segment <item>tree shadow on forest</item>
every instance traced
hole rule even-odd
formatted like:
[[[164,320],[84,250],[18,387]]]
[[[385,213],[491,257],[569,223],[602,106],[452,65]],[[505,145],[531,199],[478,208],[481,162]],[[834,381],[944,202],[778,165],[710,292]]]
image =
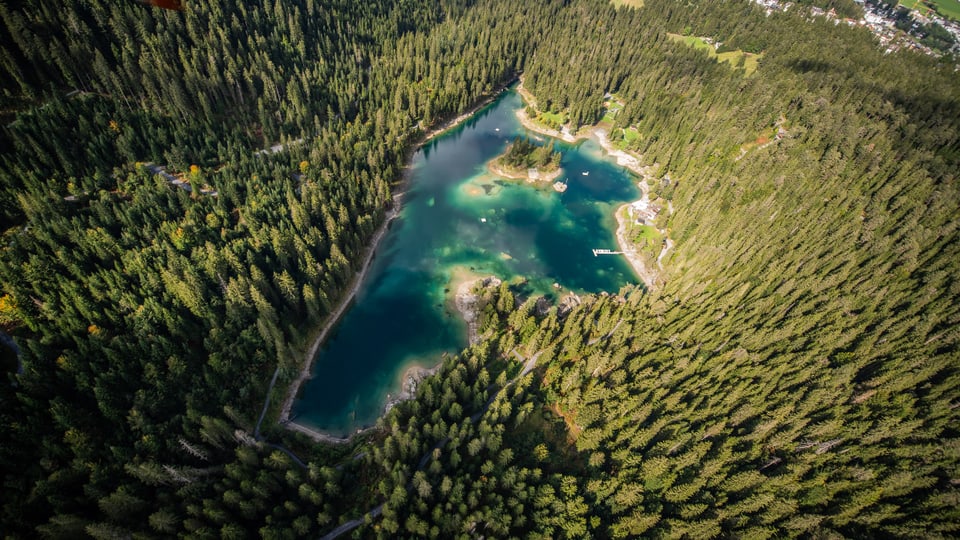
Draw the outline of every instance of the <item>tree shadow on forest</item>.
[[[816,73],[826,75],[826,80],[808,81],[811,85],[810,90],[824,89],[831,78],[848,82],[854,89],[847,94],[853,99],[859,99],[865,108],[871,108],[871,117],[881,110],[877,105],[886,102],[892,105],[894,110],[908,117],[908,122],[904,124],[890,114],[883,115],[890,125],[913,126],[903,131],[904,141],[910,143],[904,146],[904,150],[912,147],[925,146],[936,148],[935,152],[947,165],[960,159],[960,148],[957,144],[958,132],[948,130],[954,123],[952,119],[960,118],[960,101],[948,90],[927,85],[922,80],[908,86],[909,90],[905,91],[898,78],[892,77],[886,80],[866,80],[863,73],[853,72],[839,65],[819,59],[805,59],[793,59],[784,63],[785,67],[798,74]]]

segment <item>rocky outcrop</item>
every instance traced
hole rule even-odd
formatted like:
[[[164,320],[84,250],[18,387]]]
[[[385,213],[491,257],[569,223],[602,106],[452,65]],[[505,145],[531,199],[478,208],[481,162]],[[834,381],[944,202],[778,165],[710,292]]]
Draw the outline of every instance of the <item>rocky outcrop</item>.
[[[480,321],[480,296],[474,292],[474,288],[500,287],[501,280],[492,276],[463,282],[458,288],[455,298],[456,308],[466,323],[468,331],[468,341],[471,345],[476,343],[479,338],[478,334]]]

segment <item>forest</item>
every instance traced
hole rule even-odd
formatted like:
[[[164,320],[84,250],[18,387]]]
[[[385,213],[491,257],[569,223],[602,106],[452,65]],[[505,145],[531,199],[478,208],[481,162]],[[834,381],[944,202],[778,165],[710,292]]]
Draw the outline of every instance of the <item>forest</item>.
[[[869,31],[804,16],[802,10],[766,14],[751,1],[647,0],[638,8],[594,0],[450,0],[185,2],[181,12],[99,0],[11,0],[0,5],[0,326],[19,345],[19,360],[5,350],[0,398],[1,533],[10,538],[317,538],[355,519],[354,537],[529,537],[533,538],[718,537],[954,537],[960,533],[960,230],[960,78],[952,57],[934,58],[907,51],[884,54]],[[668,183],[674,211],[664,223],[676,246],[663,261],[662,286],[567,298],[554,306],[516,284],[483,290],[483,337],[420,384],[416,398],[396,406],[367,434],[346,445],[323,445],[276,424],[284,388],[299,373],[312,334],[328,316],[360,265],[365,247],[386,214],[410,156],[429,129],[464,112],[521,74],[542,112],[567,121],[572,130],[601,121],[608,93],[624,104],[612,127],[634,134],[621,143]],[[762,56],[754,73],[671,38],[669,34],[705,37]],[[857,13],[850,2],[811,3]],[[273,404],[261,426],[257,421],[265,400]]]

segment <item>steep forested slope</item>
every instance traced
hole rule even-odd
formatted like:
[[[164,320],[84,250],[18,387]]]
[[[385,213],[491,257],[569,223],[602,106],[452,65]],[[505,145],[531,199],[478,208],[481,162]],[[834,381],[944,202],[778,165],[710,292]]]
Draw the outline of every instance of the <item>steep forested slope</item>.
[[[673,181],[675,213],[667,225],[679,248],[668,257],[666,287],[652,295],[632,292],[587,303],[558,323],[551,313],[533,333],[511,319],[498,350],[509,356],[516,331],[528,354],[553,359],[540,369],[536,398],[562,415],[577,458],[560,454],[543,466],[579,476],[578,489],[563,490],[564,480],[553,480],[554,489],[589,505],[566,523],[573,528],[594,515],[593,532],[602,536],[743,534],[751,537],[833,531],[846,535],[950,536],[955,530],[958,373],[957,232],[958,85],[955,76],[926,58],[885,60],[862,33],[815,23],[798,32],[796,19],[776,16],[766,19],[747,6],[705,6],[676,9],[660,21],[641,10],[629,13],[574,6],[561,28],[578,39],[546,38],[525,70],[527,85],[547,108],[568,108],[575,123],[599,119],[604,92],[615,92],[626,104],[616,122],[640,131],[633,147]],[[760,42],[765,52],[759,72],[751,78],[665,39],[664,31],[679,32],[689,24],[693,32],[746,48]],[[433,486],[466,470],[470,480],[503,476],[462,466],[450,458],[434,477]],[[789,126],[773,144],[747,145],[777,123]],[[404,502],[401,512],[424,516],[418,502]],[[529,455],[530,449],[516,444],[511,455]],[[451,497],[433,493],[426,507]],[[514,499],[523,502],[523,488],[513,488]]]
[[[678,248],[667,257],[666,287],[650,295],[637,291],[591,300],[565,316],[510,315],[488,354],[492,358],[540,355],[537,375],[523,396],[484,418],[478,431],[460,420],[426,471],[405,470],[418,490],[402,497],[394,487],[383,525],[423,532],[436,522],[442,535],[467,530],[502,534],[527,530],[566,535],[707,537],[722,534],[757,536],[811,534],[938,536],[955,535],[958,377],[957,194],[959,86],[951,68],[922,57],[884,59],[865,33],[817,22],[801,27],[795,17],[764,17],[747,5],[675,7],[647,2],[647,9],[668,13],[662,20],[645,10],[615,13],[595,6],[572,5],[526,65],[525,83],[545,109],[568,110],[575,123],[591,123],[600,118],[604,93],[613,92],[625,105],[616,122],[641,134],[630,144],[672,182],[674,214],[667,225]],[[764,51],[760,69],[751,77],[665,38],[665,32],[683,32],[688,25],[693,34]],[[429,450],[437,428],[459,420],[455,414],[395,425],[392,438]],[[421,398],[444,411],[456,408],[433,387]],[[558,520],[550,524],[536,512],[549,507]],[[753,142],[772,130],[776,140]]]
[[[4,220],[8,227],[1,266],[5,325],[14,329],[24,351],[24,373],[4,392],[5,466],[4,529],[24,534],[41,524],[46,535],[110,534],[130,528],[165,533],[180,530],[258,529],[281,502],[273,500],[288,467],[256,479],[257,450],[244,446],[253,439],[235,429],[249,426],[278,361],[291,374],[299,368],[301,337],[329,311],[389,201],[389,183],[397,180],[406,149],[431,119],[458,112],[516,72],[523,36],[512,30],[494,45],[474,37],[476,25],[490,28],[500,16],[492,7],[474,16],[474,26],[447,26],[434,35],[432,27],[464,10],[458,3],[274,3],[269,6],[192,3],[182,12],[155,11],[130,4],[25,2],[3,6],[6,104],[19,107],[3,134]],[[293,489],[284,495],[311,509],[306,528],[312,531],[336,517],[316,518],[330,499]],[[195,188],[189,193],[158,175],[147,162],[163,163]],[[433,95],[416,87],[424,69],[441,81]],[[277,527],[286,527],[302,513],[287,509],[269,519]],[[280,141],[289,149],[277,155],[257,151]],[[328,470],[323,476],[327,494],[340,491]],[[228,493],[212,508],[198,503]],[[334,500],[330,508],[349,506],[350,500]],[[453,59],[471,59],[469,72]]]
[[[518,3],[481,2],[188,3],[184,12],[159,12],[121,3],[20,1],[0,5],[5,129],[2,136],[3,235],[0,321],[22,344],[24,373],[2,388],[3,531],[26,537],[189,535],[195,537],[316,535],[383,502],[383,519],[360,531],[369,536],[757,536],[810,534],[952,536],[957,525],[958,409],[958,200],[960,85],[952,67],[912,54],[882,55],[867,32],[783,13],[767,17],[749,3],[647,1],[642,9],[618,9],[599,1]],[[666,225],[677,246],[665,260],[665,287],[653,293],[632,289],[551,309],[508,288],[487,292],[487,338],[422,385],[416,400],[395,408],[361,450],[316,448],[274,429],[307,463],[249,435],[270,375],[279,362],[285,379],[297,371],[303,337],[331,308],[382,215],[407,151],[425,127],[466,107],[520,71],[544,109],[568,109],[575,125],[598,121],[608,91],[626,105],[614,121],[639,133],[628,145],[668,181],[674,210]],[[764,55],[752,76],[667,37],[684,32]],[[217,195],[174,188],[143,161],[179,170],[196,189],[209,184]],[[255,153],[281,141],[286,152]]]

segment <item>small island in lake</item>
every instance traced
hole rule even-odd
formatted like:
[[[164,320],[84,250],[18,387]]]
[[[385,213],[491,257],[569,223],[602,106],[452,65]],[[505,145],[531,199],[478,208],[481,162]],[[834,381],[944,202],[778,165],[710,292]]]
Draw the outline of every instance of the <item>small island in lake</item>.
[[[532,181],[552,182],[562,174],[562,170],[559,166],[561,158],[560,152],[554,151],[553,141],[545,146],[538,146],[526,138],[518,136],[507,148],[504,153],[488,163],[488,168],[492,173],[505,178]]]

